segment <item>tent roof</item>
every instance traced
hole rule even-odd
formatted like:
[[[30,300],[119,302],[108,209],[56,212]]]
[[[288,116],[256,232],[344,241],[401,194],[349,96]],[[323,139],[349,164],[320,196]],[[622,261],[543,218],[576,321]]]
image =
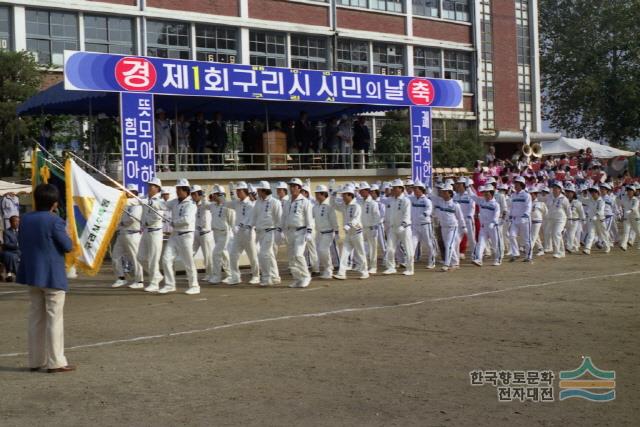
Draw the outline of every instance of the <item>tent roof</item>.
[[[190,116],[200,111],[209,116],[218,111],[222,112],[226,120],[247,120],[253,117],[261,118],[268,114],[270,120],[285,120],[298,118],[300,111],[307,111],[311,120],[318,120],[343,114],[349,115],[393,110],[407,107],[379,106],[373,105],[283,101],[269,101],[249,99],[221,98],[209,97],[155,95],[155,109],[162,108],[171,117],[176,110]],[[74,115],[96,115],[102,113],[112,116],[119,116],[119,94],[114,92],[73,91],[64,89],[64,83],[60,82],[30,98],[17,108],[18,115],[29,116],[44,114],[57,115],[69,114]]]
[[[635,153],[608,146],[595,143],[584,138],[576,139],[562,137],[554,141],[546,142],[542,142],[542,155],[547,156],[576,153],[583,149],[591,148],[595,158],[607,159],[622,156],[626,157],[635,155],[633,154]]]
[[[24,184],[18,184],[0,180],[0,196],[3,196],[11,192],[18,194],[22,193],[26,193],[28,194],[32,192],[32,186]]]

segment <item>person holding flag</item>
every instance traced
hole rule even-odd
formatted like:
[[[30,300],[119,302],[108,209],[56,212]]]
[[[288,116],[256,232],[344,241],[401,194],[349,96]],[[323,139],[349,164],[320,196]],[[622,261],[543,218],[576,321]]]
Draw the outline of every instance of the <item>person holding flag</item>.
[[[144,288],[143,281],[143,270],[137,258],[141,239],[141,223],[143,210],[142,205],[137,198],[138,193],[136,184],[130,184],[126,186],[127,192],[127,203],[122,215],[118,226],[117,237],[113,250],[112,256],[114,263],[114,269],[118,278],[111,287],[116,288],[127,285],[127,281],[125,275],[125,262],[130,264],[133,280],[129,287],[133,289],[140,289]]]

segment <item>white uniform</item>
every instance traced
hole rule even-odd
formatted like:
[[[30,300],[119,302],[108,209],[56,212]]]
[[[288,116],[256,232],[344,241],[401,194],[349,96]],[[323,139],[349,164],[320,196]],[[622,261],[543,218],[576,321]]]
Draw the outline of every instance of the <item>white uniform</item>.
[[[337,252],[335,237],[338,230],[338,224],[335,210],[331,203],[329,197],[321,203],[313,206],[313,217],[315,221],[316,237],[317,248],[321,278],[329,280],[332,276],[333,267],[332,256],[332,252]]]
[[[506,242],[508,241],[508,237],[507,230],[508,232],[507,222],[508,218],[509,208],[506,195],[497,190],[494,197],[500,208],[500,218],[498,224],[498,231],[500,235],[500,239],[501,249],[504,254],[507,247]]]
[[[197,203],[196,228],[194,235],[194,242],[193,251],[195,255],[200,248],[202,250],[205,266],[205,280],[210,281],[214,273],[213,264],[213,255],[214,239],[211,224],[212,218],[209,201],[201,200]]]
[[[316,244],[316,231],[314,225],[312,232],[312,238],[306,241],[306,249],[305,254],[307,261],[308,266],[312,272],[316,274],[320,272],[319,265],[319,259]],[[315,199],[308,199],[312,210],[316,203]]]
[[[142,206],[143,210],[142,217],[142,237],[137,257],[145,271],[152,289],[157,289],[163,277],[160,271],[160,261],[162,253],[163,237],[163,212],[166,208],[166,204],[158,193],[155,196],[148,198]]]
[[[10,228],[10,221],[9,221],[12,216],[19,216],[19,198],[16,196],[11,197],[7,195],[3,197],[1,205],[2,209],[2,214],[4,221],[4,225],[6,231]]]
[[[406,257],[406,273],[412,274],[414,271],[414,257],[413,244],[411,232],[411,202],[408,195],[402,193],[399,198],[390,197],[388,206],[385,213],[385,219],[388,224],[387,233],[387,250],[385,256],[385,267],[389,270],[395,270],[396,266],[395,256],[399,245],[404,250]]]
[[[555,258],[560,258],[565,256],[565,250],[563,238],[563,234],[567,221],[571,214],[570,202],[564,195],[560,194],[557,198],[552,195],[548,198],[548,207],[547,222],[549,241],[545,241],[545,251],[552,252]]]
[[[435,206],[436,215],[440,224],[444,244],[443,263],[445,267],[459,266],[459,248],[461,237],[466,231],[466,222],[461,210],[460,205],[451,199],[449,201],[439,198],[438,202]]]
[[[585,215],[587,219],[587,235],[585,243],[585,250],[588,254],[595,240],[604,242],[605,252],[610,252],[610,243],[608,234],[604,224],[605,216],[605,201],[600,197],[594,201],[591,197],[587,203],[587,208]]]
[[[383,258],[386,251],[385,223],[386,211],[386,204],[382,197],[377,197],[379,198],[375,200],[378,204],[380,215],[380,221],[378,231],[378,243],[382,251]]]
[[[547,203],[539,199],[532,200],[531,223],[531,240],[534,250],[538,250],[537,255],[544,255],[544,247],[540,236],[543,223],[548,213]]]
[[[570,203],[570,214],[567,220],[567,224],[565,236],[565,243],[566,249],[572,252],[577,252],[580,247],[580,240],[582,228],[582,224],[585,218],[582,201],[574,198]]]
[[[166,245],[164,253],[162,257],[162,267],[164,275],[165,286],[159,292],[169,292],[175,290],[176,286],[174,263],[178,256],[182,261],[186,271],[189,288],[194,290],[199,289],[196,267],[193,256],[193,249],[194,235],[196,224],[197,206],[189,196],[181,201],[178,199],[174,199],[167,202],[167,208],[171,211],[172,219],[172,233]]]
[[[626,251],[631,231],[635,232],[636,246],[640,251],[640,200],[635,196],[630,198],[625,194],[618,199],[619,207],[622,212],[623,224],[623,232],[621,237],[620,246]]]
[[[607,194],[602,196],[602,198],[605,204],[604,211],[605,216],[604,225],[609,237],[609,241],[612,246],[616,242],[618,237],[616,221],[617,207],[616,196],[613,194]]]
[[[243,200],[236,199],[232,201],[231,204],[235,210],[235,217],[236,221],[234,231],[234,236],[231,244],[230,255],[230,275],[229,282],[235,284],[241,282],[241,276],[239,266],[239,259],[243,252],[246,252],[251,270],[251,283],[259,283],[260,278],[255,235],[253,221],[253,210],[254,204],[248,196]]]
[[[264,200],[260,198],[257,199],[253,208],[253,218],[252,222],[255,227],[259,250],[258,256],[260,273],[260,283],[264,286],[275,284],[279,284],[281,280],[278,269],[275,250],[276,240],[276,235],[279,229],[282,218],[282,206],[279,200],[275,199],[272,195],[268,195]]]
[[[435,238],[432,221],[433,209],[433,204],[427,196],[423,195],[420,197],[412,196],[412,219],[412,237],[415,256],[415,260],[419,261],[422,254],[422,250],[424,247],[427,260],[427,267],[431,268],[435,267],[436,257],[436,251],[437,245]]]
[[[341,252],[339,269],[337,275],[340,276],[345,276],[349,263],[350,256],[353,252],[353,260],[356,270],[363,275],[368,275],[368,266],[365,254],[362,219],[362,208],[355,198],[348,204],[343,204],[339,205],[343,216],[345,235]]]
[[[511,223],[509,236],[511,245],[511,256],[516,257],[520,256],[518,237],[522,239],[526,260],[533,260],[533,249],[531,231],[531,220],[532,200],[530,194],[523,190],[521,191],[512,193],[511,200],[510,219]]]
[[[285,202],[283,211],[281,228],[285,233],[287,244],[289,268],[296,285],[308,285],[311,278],[307,264],[304,255],[307,240],[313,238],[313,230],[314,224],[311,203],[300,193],[296,198]]]
[[[465,190],[465,193],[458,193],[454,194],[453,200],[459,205],[465,221],[466,231],[468,246],[472,251],[476,244],[475,229],[475,222],[474,218],[475,212],[475,201],[473,196],[467,192],[471,190]]]
[[[367,263],[370,273],[375,274],[377,271],[378,245],[378,238],[381,219],[379,204],[370,195],[365,199],[361,199],[359,202],[361,206],[361,219],[363,230],[363,236],[365,247],[367,251]]]
[[[483,198],[477,197],[475,200],[480,209],[479,214],[480,229],[477,243],[473,251],[473,260],[482,265],[482,258],[488,241],[493,246],[495,255],[494,264],[496,266],[501,264],[503,255],[503,245],[501,242],[502,237],[499,228],[499,223],[501,216],[500,204],[494,198],[488,201]]]
[[[209,282],[216,285],[222,281],[222,269],[224,266],[229,272],[229,244],[235,222],[235,211],[221,200],[221,203],[212,203],[209,207],[211,211],[212,226],[214,241],[214,246],[212,255],[213,271],[211,276]]]
[[[131,266],[131,273],[136,284],[143,282],[143,271],[137,256],[140,247],[141,231],[142,206],[138,200],[134,198],[128,199],[120,220],[118,227],[118,235],[113,250],[112,254],[114,261],[114,269],[118,277],[125,277],[124,266],[124,262],[129,262]]]

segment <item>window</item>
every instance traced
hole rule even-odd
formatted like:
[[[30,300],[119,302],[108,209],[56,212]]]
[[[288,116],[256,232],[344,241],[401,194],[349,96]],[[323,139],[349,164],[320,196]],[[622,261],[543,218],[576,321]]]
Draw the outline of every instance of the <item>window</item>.
[[[439,4],[440,0],[413,0],[413,14],[418,16],[433,17],[439,17]]]
[[[85,50],[89,51],[130,55],[134,53],[133,21],[129,18],[124,18],[113,16],[84,15],[85,44]]]
[[[443,18],[460,21],[470,21],[469,4],[469,0],[443,0]]]
[[[234,28],[218,26],[204,25],[196,24],[196,60],[214,62],[235,63],[237,56],[237,30]]]
[[[64,50],[78,50],[78,24],[77,15],[73,13],[55,12],[51,12],[43,10],[26,10],[27,37],[27,50],[33,53],[37,62],[43,65],[63,66],[63,54]]]
[[[442,64],[441,57],[441,51],[438,49],[418,47],[414,47],[414,72],[415,76],[437,78],[441,78],[442,74],[441,69]]]
[[[286,37],[284,33],[275,33],[250,31],[250,64],[255,65],[276,66],[283,67],[287,67],[286,56]]]
[[[392,12],[396,12],[400,13],[403,12],[403,0],[370,0],[370,8],[372,9]]]
[[[0,49],[11,49],[11,28],[10,9],[7,7],[0,7]]]
[[[162,21],[147,21],[147,55],[152,56],[176,59],[190,59],[189,24],[185,23]]]
[[[342,71],[356,72],[365,73],[369,73],[369,65],[368,61],[369,53],[369,43],[365,41],[345,39],[338,39],[337,50],[337,70]]]
[[[398,75],[402,75],[404,72],[404,47],[401,45],[378,43],[373,43],[373,72],[377,74]]]
[[[324,37],[320,37],[297,35],[291,35],[291,68],[307,69],[322,70],[327,69],[327,39]]]
[[[366,8],[368,7],[367,2],[367,0],[338,0],[338,4],[348,6],[359,7]]]
[[[444,56],[444,79],[452,79],[461,80],[463,83],[463,88],[464,92],[471,92],[472,89],[471,84],[471,54],[466,52],[445,51]]]

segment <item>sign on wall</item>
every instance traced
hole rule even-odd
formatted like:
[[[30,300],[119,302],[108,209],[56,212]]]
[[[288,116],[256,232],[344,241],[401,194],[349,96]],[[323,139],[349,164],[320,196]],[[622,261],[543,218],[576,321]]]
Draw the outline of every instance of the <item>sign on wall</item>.
[[[154,134],[154,122],[153,95],[145,93],[123,92],[120,96],[120,110],[122,145],[123,182],[125,186],[129,184],[135,184],[138,188],[140,195],[145,195],[147,187],[146,183],[150,181],[155,175]]]

